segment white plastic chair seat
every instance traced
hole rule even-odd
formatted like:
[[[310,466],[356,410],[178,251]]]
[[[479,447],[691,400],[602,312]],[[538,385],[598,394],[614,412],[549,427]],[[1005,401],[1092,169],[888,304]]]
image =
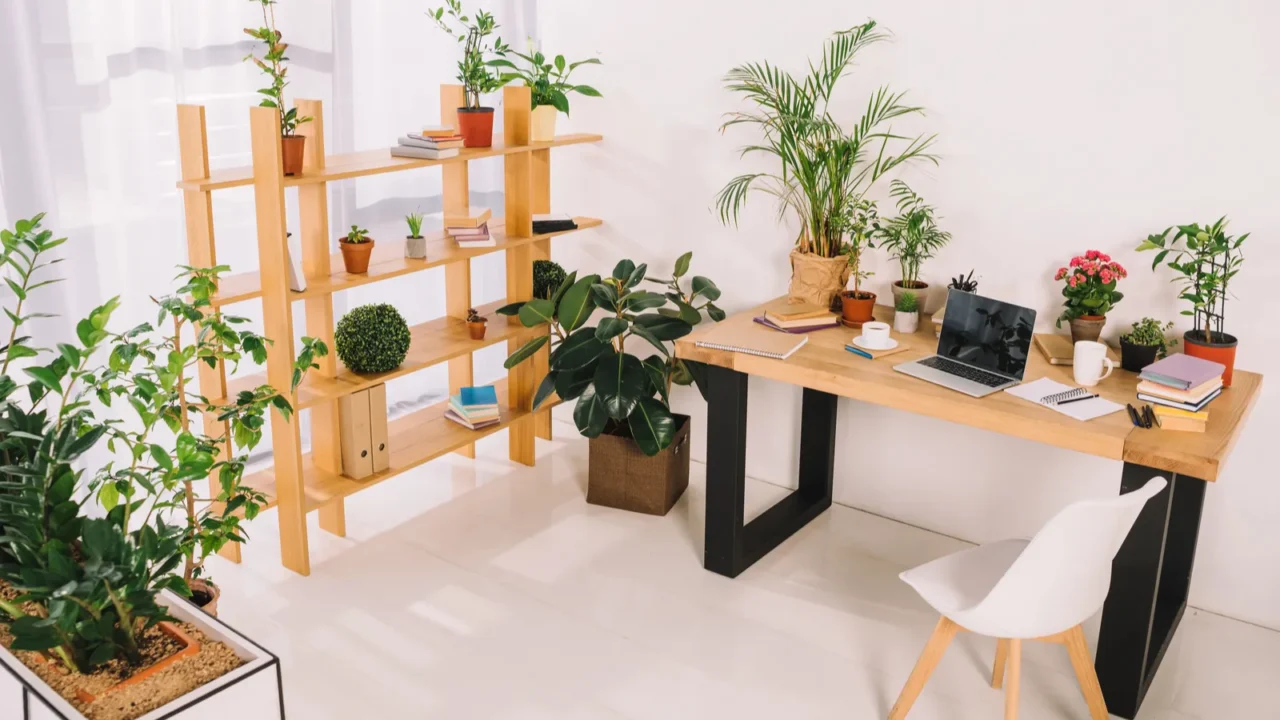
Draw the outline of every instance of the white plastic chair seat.
[[[914,589],[931,607],[968,630],[981,634],[999,636],[992,628],[984,627],[980,616],[970,611],[980,606],[1029,544],[1031,540],[1011,539],[979,546],[945,556],[901,573],[900,578]]]

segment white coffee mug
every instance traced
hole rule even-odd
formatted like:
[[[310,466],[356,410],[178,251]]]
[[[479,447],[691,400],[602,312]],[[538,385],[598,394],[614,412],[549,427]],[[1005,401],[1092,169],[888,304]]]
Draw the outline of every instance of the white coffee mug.
[[[1096,385],[1111,374],[1115,365],[1107,355],[1107,346],[1099,342],[1089,341],[1075,342],[1073,361],[1073,371],[1075,382],[1084,387],[1091,387]]]
[[[862,339],[868,346],[878,348],[886,347],[891,343],[890,328],[889,324],[884,322],[873,321],[863,323],[862,328]]]

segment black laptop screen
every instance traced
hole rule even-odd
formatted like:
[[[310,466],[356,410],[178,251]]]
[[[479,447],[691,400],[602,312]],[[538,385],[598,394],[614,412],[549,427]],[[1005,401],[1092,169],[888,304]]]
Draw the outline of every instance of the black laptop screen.
[[[937,354],[1021,380],[1025,370],[1035,324],[1036,312],[1030,309],[955,290],[949,292]]]

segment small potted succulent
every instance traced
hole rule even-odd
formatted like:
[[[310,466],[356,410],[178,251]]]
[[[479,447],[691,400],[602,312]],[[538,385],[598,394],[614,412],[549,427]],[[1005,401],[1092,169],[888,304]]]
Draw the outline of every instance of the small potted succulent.
[[[1167,339],[1167,333],[1175,327],[1172,322],[1163,325],[1156,319],[1146,317],[1133,324],[1132,331],[1120,336],[1121,356],[1121,364],[1123,369],[1134,372],[1141,372],[1145,367],[1166,356],[1168,348],[1177,343],[1177,339]]]
[[[459,61],[457,79],[464,87],[466,102],[464,107],[457,108],[459,131],[463,138],[463,146],[469,148],[491,148],[493,137],[494,108],[481,106],[481,96],[498,90],[507,83],[491,67],[497,60],[486,60],[487,56],[502,58],[509,48],[499,36],[489,40],[499,26],[490,12],[479,10],[470,16],[462,10],[461,0],[445,0],[446,6],[431,10],[427,13],[441,29],[463,46],[463,59]]]
[[[919,311],[917,296],[913,292],[907,291],[898,296],[895,303],[894,328],[897,332],[908,334],[915,333],[918,327]]]
[[[504,84],[521,79],[531,90],[532,114],[529,140],[533,142],[548,142],[554,139],[557,116],[561,112],[569,114],[568,93],[574,92],[591,97],[601,97],[600,93],[591,86],[570,84],[568,76],[578,67],[588,64],[600,64],[599,58],[592,58],[572,63],[568,63],[563,55],[556,55],[553,61],[531,45],[529,55],[512,51],[511,54],[523,61],[524,67],[518,66],[509,60],[500,58],[488,62],[490,66],[507,68],[513,71],[500,76],[500,81]]]
[[[424,216],[419,212],[415,211],[405,217],[409,232],[406,238],[405,257],[415,259],[426,259],[426,239],[421,233]]]
[[[466,320],[470,337],[473,340],[483,340],[485,336],[487,328],[487,318],[481,315],[474,308],[468,309],[468,315]]]
[[[861,263],[863,250],[874,249],[871,232],[877,219],[876,202],[864,199],[857,203],[843,251],[848,258],[850,277],[853,283],[853,289],[843,291],[837,297],[840,306],[831,309],[840,312],[844,321],[849,324],[859,325],[874,319],[873,314],[877,294],[861,289],[860,283],[873,275],[873,272],[863,270]]]
[[[306,137],[296,134],[297,126],[311,121],[311,117],[299,117],[296,108],[284,109],[284,90],[287,85],[285,63],[289,58],[284,55],[289,44],[282,42],[282,34],[276,28],[273,5],[279,0],[257,0],[262,4],[264,26],[256,29],[246,28],[243,32],[265,44],[266,50],[262,59],[251,53],[245,60],[251,59],[271,80],[271,86],[258,91],[263,97],[258,106],[280,109],[283,175],[299,175],[302,171]]]
[[[895,308],[900,295],[909,290],[917,296],[917,302],[921,309],[927,304],[930,285],[920,279],[920,268],[923,261],[931,258],[951,240],[951,234],[938,228],[933,207],[929,205],[903,181],[897,179],[891,183],[891,195],[896,198],[899,215],[884,223],[877,226],[877,233],[881,240],[881,247],[888,250],[892,258],[899,262],[902,278],[892,284],[891,289],[895,299]]]
[[[1066,298],[1063,311],[1055,324],[1060,328],[1063,321],[1069,321],[1073,343],[1083,341],[1097,341],[1106,322],[1106,313],[1117,303],[1123,299],[1123,294],[1115,290],[1119,279],[1127,277],[1126,269],[1106,254],[1096,250],[1088,250],[1084,255],[1073,257],[1068,266],[1059,268],[1054,280],[1065,281],[1061,294]]]
[[[368,231],[353,224],[349,233],[339,240],[346,272],[352,274],[366,273],[369,265],[371,253],[375,244],[374,240],[368,236]]]

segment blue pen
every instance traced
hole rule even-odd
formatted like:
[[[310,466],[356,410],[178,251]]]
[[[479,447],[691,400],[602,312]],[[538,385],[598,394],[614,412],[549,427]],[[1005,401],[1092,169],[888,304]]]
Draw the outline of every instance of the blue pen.
[[[874,357],[869,353],[860,349],[847,345],[846,344],[845,349],[850,352],[865,358],[868,359],[874,359]]]

